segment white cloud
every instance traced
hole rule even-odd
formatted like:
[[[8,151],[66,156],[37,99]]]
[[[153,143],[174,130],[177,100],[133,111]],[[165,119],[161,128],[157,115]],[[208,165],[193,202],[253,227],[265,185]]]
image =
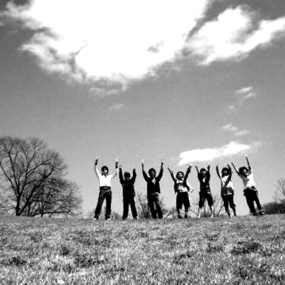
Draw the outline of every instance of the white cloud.
[[[222,130],[232,133],[236,136],[243,136],[249,134],[249,131],[247,130],[241,130],[237,127],[231,124],[227,124],[222,127]]]
[[[241,6],[234,9],[232,8],[228,9],[219,15],[217,19],[213,21],[205,23],[188,41],[187,48],[191,54],[198,57],[203,65],[207,65],[215,61],[220,61],[232,59],[239,59],[245,57],[253,50],[257,48],[266,46],[281,35],[285,36],[285,17],[279,18],[275,20],[263,20],[256,23],[256,14],[250,11],[243,6]]]
[[[117,104],[114,104],[111,106],[109,108],[110,111],[117,111],[123,108],[124,104],[120,103],[115,103]]]
[[[210,148],[200,149],[196,149],[188,151],[183,152],[180,154],[180,158],[179,165],[183,165],[197,161],[203,162],[208,161],[212,161],[216,159],[234,155],[248,151],[254,147],[257,146],[257,143],[251,144],[253,145],[239,143],[239,142],[232,141],[226,145],[220,147]]]
[[[198,20],[202,17],[210,0],[191,1],[187,0],[146,0],[142,1],[126,0],[119,1],[115,0],[51,0],[47,1],[33,0],[30,5],[22,6],[17,6],[9,2],[4,16],[21,23],[23,27],[35,31],[34,36],[22,46],[21,50],[35,55],[41,67],[49,72],[61,74],[81,82],[107,82],[105,88],[95,86],[93,91],[99,93],[103,89],[106,94],[118,92],[125,89],[133,80],[138,80],[153,74],[155,68],[166,62],[174,60],[178,53],[183,47],[189,31],[195,27]],[[114,90],[111,82],[117,82]]]
[[[257,94],[252,85],[247,87],[244,87],[237,90],[233,94],[237,96],[237,102],[233,104],[231,104],[228,108],[228,112],[235,112],[239,110],[241,108],[245,101],[247,101],[247,100],[257,96]]]

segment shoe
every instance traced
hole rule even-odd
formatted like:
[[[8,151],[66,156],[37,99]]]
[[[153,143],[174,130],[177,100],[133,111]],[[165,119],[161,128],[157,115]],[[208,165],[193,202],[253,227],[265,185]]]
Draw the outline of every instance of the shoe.
[[[106,218],[106,221],[110,221],[111,219],[110,218]]]
[[[188,215],[186,213],[184,217],[186,219],[188,219]]]
[[[94,221],[98,220],[98,217],[94,217],[93,221],[94,219]]]
[[[260,210],[259,214],[261,215],[265,215],[265,212],[262,210]]]
[[[180,219],[182,219],[184,218],[180,215],[178,215],[179,220]]]

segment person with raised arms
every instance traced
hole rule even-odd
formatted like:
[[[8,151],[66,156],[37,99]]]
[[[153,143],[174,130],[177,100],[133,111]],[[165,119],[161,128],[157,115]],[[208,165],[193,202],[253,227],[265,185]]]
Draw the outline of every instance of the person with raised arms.
[[[97,205],[95,211],[94,219],[98,220],[99,218],[103,202],[106,200],[106,206],[105,219],[110,221],[111,213],[112,193],[111,184],[111,180],[115,178],[118,173],[118,169],[119,161],[120,160],[116,159],[115,164],[115,173],[113,174],[109,174],[109,168],[105,165],[101,167],[101,173],[99,172],[98,167],[98,157],[95,157],[94,169],[95,173],[99,180],[99,193]]]
[[[163,173],[163,168],[164,162],[162,159],[161,162],[160,171],[158,175],[156,175],[156,171],[154,168],[150,168],[147,175],[144,168],[144,161],[143,159],[141,163],[142,169],[142,173],[144,178],[147,183],[147,195],[148,205],[153,219],[157,219],[158,218],[162,219],[163,217],[162,209],[161,208],[159,199],[161,190],[160,189],[160,181],[162,177]]]

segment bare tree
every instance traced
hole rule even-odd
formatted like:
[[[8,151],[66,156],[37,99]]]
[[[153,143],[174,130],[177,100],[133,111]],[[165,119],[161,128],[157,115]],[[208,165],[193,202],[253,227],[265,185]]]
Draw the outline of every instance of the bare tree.
[[[78,195],[78,186],[64,179],[67,169],[67,167],[58,153],[48,149],[46,145],[43,141],[36,138],[24,139],[7,136],[0,138],[0,179],[3,191],[5,192],[8,199],[12,202],[14,214],[18,216],[22,215],[33,216],[39,215],[42,216],[45,214],[50,216],[56,214],[72,215],[76,213],[81,206],[81,199]]]
[[[280,201],[285,200],[285,178],[281,178],[277,180],[277,183],[275,193],[275,199],[276,201]]]

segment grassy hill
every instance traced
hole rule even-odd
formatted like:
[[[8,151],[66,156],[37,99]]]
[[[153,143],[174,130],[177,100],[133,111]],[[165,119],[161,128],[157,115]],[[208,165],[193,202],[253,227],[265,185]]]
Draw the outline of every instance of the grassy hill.
[[[0,216],[0,284],[134,284],[284,284],[285,276],[285,215],[270,215],[259,217],[238,217],[229,219],[225,217],[181,220],[151,220],[125,221],[117,220],[108,222],[78,219],[47,219],[43,218],[7,217]]]

